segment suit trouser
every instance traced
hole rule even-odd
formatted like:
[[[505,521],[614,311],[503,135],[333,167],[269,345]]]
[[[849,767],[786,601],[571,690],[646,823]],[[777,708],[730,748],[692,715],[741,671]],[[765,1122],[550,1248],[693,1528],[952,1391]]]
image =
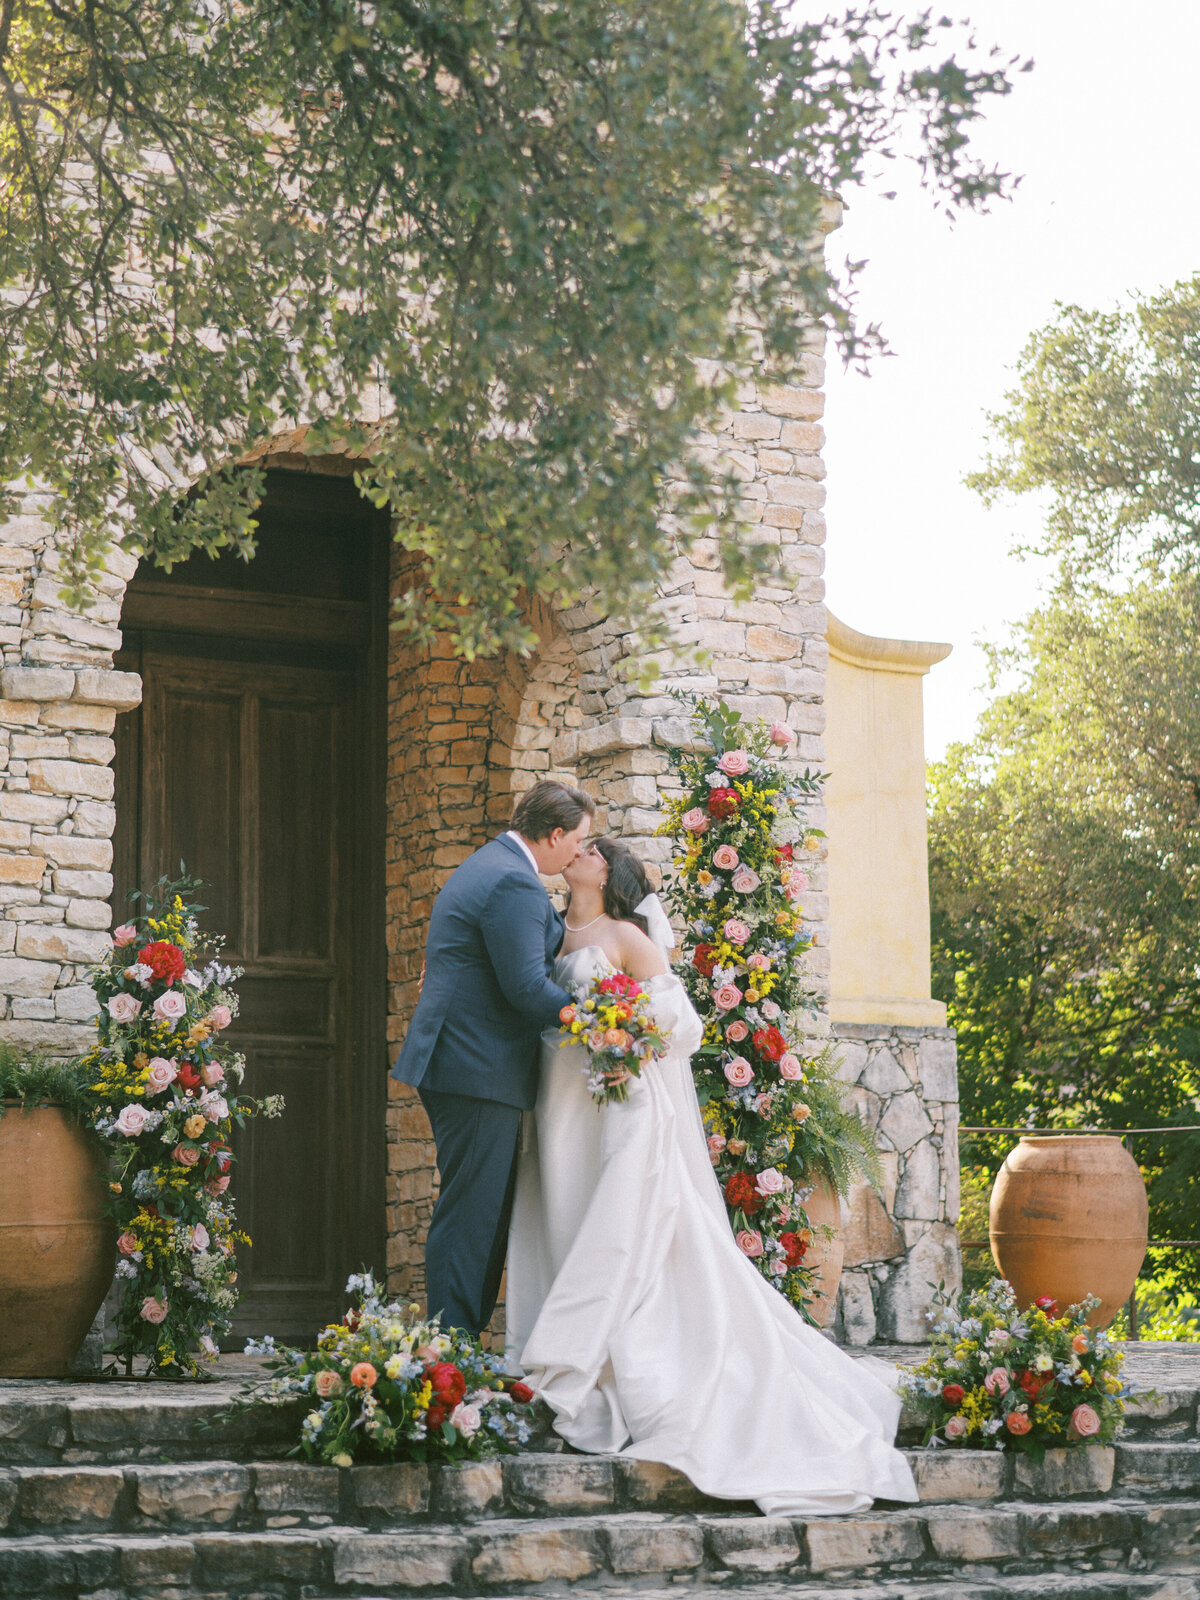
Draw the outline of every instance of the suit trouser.
[[[477,1335],[490,1321],[499,1294],[516,1179],[520,1109],[497,1102],[422,1089],[417,1090],[431,1122],[437,1149],[440,1188],[426,1242],[426,1281],[429,1316],[441,1313],[443,1327],[456,1327]]]

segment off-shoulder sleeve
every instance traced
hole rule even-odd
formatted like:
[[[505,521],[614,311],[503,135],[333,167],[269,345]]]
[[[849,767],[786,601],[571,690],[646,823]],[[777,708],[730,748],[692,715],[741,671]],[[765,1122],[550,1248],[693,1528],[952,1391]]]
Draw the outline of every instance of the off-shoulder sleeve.
[[[690,1057],[698,1049],[703,1037],[703,1023],[691,1003],[681,981],[672,973],[655,975],[643,982],[651,998],[655,1020],[670,1036],[671,1053],[681,1053]]]

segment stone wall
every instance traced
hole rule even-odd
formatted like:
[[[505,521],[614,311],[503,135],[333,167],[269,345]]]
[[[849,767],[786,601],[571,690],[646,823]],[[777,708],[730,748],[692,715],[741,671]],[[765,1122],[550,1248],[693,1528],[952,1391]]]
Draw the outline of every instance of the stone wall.
[[[955,1224],[959,1213],[958,1096],[955,1038],[953,1029],[840,1023],[834,1027],[842,1080],[851,1086],[848,1100],[877,1135],[883,1169],[882,1203],[868,1184],[858,1184],[842,1207],[845,1265],[834,1329],[846,1343],[861,1345],[878,1338],[906,1343],[922,1342],[928,1333],[924,1316],[933,1284],[961,1285],[961,1257]]]
[[[136,675],[112,670],[124,586],[137,564],[114,550],[97,585],[97,599],[83,615],[65,609],[58,596],[60,559],[36,495],[27,495],[19,513],[0,529],[0,970],[0,1009],[4,1038],[14,1045],[68,1055],[91,1041],[95,1001],[84,972],[107,948],[110,913],[113,808],[112,735],[117,714],[140,703],[141,685]]]

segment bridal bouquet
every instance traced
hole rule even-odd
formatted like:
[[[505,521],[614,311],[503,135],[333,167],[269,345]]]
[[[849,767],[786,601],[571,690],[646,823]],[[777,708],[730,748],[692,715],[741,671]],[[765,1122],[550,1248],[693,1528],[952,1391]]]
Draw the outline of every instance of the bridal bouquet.
[[[437,1321],[412,1320],[417,1307],[387,1301],[371,1273],[351,1275],[346,1290],[358,1298],[339,1323],[328,1325],[318,1337],[315,1351],[277,1347],[271,1337],[247,1342],[246,1354],[265,1355],[272,1377],[244,1392],[239,1404],[295,1405],[305,1409],[299,1424],[298,1451],[309,1460],[347,1468],[358,1458],[421,1461],[460,1461],[513,1452],[531,1436],[527,1408],[534,1395],[527,1385],[509,1379],[502,1364],[459,1331],[442,1332]]]
[[[925,1443],[1018,1450],[1040,1459],[1048,1447],[1092,1443],[1109,1444],[1120,1427],[1129,1386],[1119,1376],[1125,1353],[1104,1332],[1089,1328],[1085,1318],[1098,1301],[1092,1298],[1063,1312],[1046,1296],[1020,1313],[1010,1284],[997,1277],[983,1289],[940,1300],[927,1315],[932,1324],[932,1351],[923,1363],[903,1373],[901,1390],[907,1403],[922,1413],[926,1426]]]
[[[650,998],[639,982],[621,971],[576,987],[577,1002],[560,1010],[561,1045],[582,1044],[589,1058],[585,1069],[589,1090],[597,1105],[628,1100],[628,1079],[640,1076],[643,1064],[666,1053],[670,1037],[655,1025],[650,1008]]]

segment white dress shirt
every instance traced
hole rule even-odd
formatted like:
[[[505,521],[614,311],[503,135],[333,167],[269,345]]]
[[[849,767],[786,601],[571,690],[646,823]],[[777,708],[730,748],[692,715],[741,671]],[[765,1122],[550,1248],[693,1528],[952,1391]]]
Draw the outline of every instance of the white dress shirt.
[[[507,830],[506,837],[516,842],[529,861],[535,872],[540,876],[540,870],[532,851],[523,837],[514,830]]]

